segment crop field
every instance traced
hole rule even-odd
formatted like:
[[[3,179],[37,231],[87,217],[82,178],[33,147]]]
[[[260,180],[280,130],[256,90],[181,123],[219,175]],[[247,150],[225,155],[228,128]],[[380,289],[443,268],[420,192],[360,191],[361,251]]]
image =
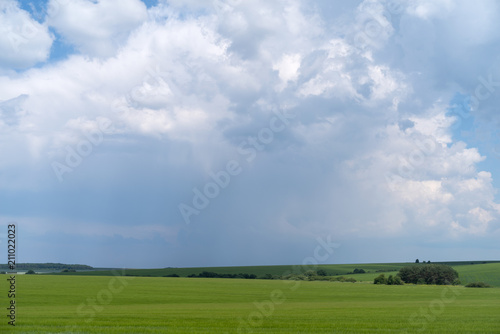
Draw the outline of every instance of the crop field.
[[[304,281],[190,278],[35,275],[18,275],[17,280],[17,324],[14,331],[5,322],[0,325],[0,332],[25,333],[500,333],[500,288],[480,289],[446,286],[405,285],[395,286],[317,281]],[[1,289],[7,291],[6,281],[2,280]]]
[[[109,276],[116,275],[143,276],[160,277],[175,274],[185,277],[191,274],[198,274],[203,271],[215,272],[219,274],[236,274],[240,273],[255,274],[259,278],[267,274],[280,276],[287,273],[307,270],[308,267],[282,265],[284,266],[257,266],[235,267],[213,267],[191,268],[138,269],[91,271],[71,273],[56,273],[56,275],[68,275]],[[415,263],[383,263],[381,264],[344,264],[318,265],[316,269],[322,269],[326,271],[329,276],[337,276],[352,277],[361,282],[373,282],[374,278],[382,273],[386,275],[396,275],[399,269],[404,266],[412,265]],[[460,279],[464,285],[470,282],[477,281],[483,281],[493,286],[500,287],[500,262],[494,262],[484,263],[480,261],[474,262],[447,262],[460,274]],[[356,269],[363,269],[367,272],[363,274],[350,274]]]
[[[159,277],[171,274],[176,274],[182,277],[186,277],[190,274],[198,274],[203,271],[209,271],[221,274],[236,274],[240,273],[255,274],[259,277],[266,274],[277,275],[282,275],[288,272],[295,272],[298,270],[307,270],[302,266],[280,265],[274,266],[258,266],[210,267],[188,268],[174,268],[152,269],[128,269],[124,271],[129,275]],[[329,275],[342,275],[349,272],[353,272],[355,268],[363,268],[370,271],[386,271],[397,270],[405,265],[410,265],[413,263],[386,263],[382,264],[345,264],[319,265],[316,269],[323,269],[327,271]],[[60,273],[66,275],[80,275],[103,276],[113,275],[109,269],[102,271],[91,271],[75,273]]]
[[[487,283],[492,286],[500,287],[500,263],[486,263],[488,264],[460,265],[456,265],[452,267],[459,273],[459,277],[463,285],[471,282],[482,281]],[[363,274],[358,274],[342,275],[345,277],[354,277],[357,281],[372,282],[375,277],[382,273],[386,275],[396,275],[399,271],[388,271],[386,272],[371,272]]]
[[[159,277],[171,274],[176,274],[183,278],[191,274],[197,274],[203,271],[207,271],[216,272],[222,274],[235,274],[240,273],[255,274],[258,276],[262,276],[266,274],[277,275],[281,275],[287,272],[293,272],[299,270],[306,271],[308,266],[278,265],[273,266],[248,266],[216,267],[177,268],[147,269],[126,269],[125,273],[130,275]],[[396,271],[405,266],[412,265],[415,263],[370,263],[366,264],[323,264],[319,265],[314,269],[323,269],[330,275],[345,275],[346,273],[353,272],[356,268],[365,270],[372,273]],[[456,268],[467,266],[489,264],[495,264],[500,265],[500,261],[477,261],[473,262],[435,262],[438,263],[447,264]],[[111,270],[97,270],[95,271],[89,271],[74,273],[58,273],[56,274],[73,275],[109,276],[113,274]]]
[[[500,287],[500,263],[488,263],[490,264],[471,265],[455,267],[463,284],[476,281],[483,281],[493,286]]]

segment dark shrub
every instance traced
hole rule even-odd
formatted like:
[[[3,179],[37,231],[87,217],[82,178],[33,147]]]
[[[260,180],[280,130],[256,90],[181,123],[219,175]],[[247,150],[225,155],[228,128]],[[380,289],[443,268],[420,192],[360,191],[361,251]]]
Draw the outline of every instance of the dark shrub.
[[[480,288],[487,288],[492,287],[488,284],[483,282],[472,282],[465,285],[465,287]]]
[[[401,279],[397,274],[394,278],[393,285],[402,285],[404,284]]]
[[[321,269],[317,271],[317,275],[320,276],[327,276],[327,272],[325,270]]]
[[[218,274],[214,272],[210,272],[205,271],[201,272],[198,276],[198,277],[213,278],[218,277]]]
[[[434,284],[441,285],[450,284],[455,281],[458,277],[458,273],[451,267],[446,265],[438,264],[422,264],[416,265],[408,266],[401,268],[398,274],[405,283],[420,284]]]
[[[386,284],[387,281],[384,274],[380,274],[379,276],[374,279],[374,284]]]
[[[330,278],[330,281],[345,281],[345,277],[341,276],[337,277],[334,277]]]
[[[29,274],[37,274],[32,270],[30,270],[26,272],[27,276]]]
[[[333,277],[328,280],[332,281],[345,282],[350,282],[354,283],[357,281],[354,278],[350,277],[347,278],[342,276],[338,276],[340,277]]]
[[[308,277],[316,276],[317,275],[316,271],[312,270],[309,270],[305,272],[304,275]]]

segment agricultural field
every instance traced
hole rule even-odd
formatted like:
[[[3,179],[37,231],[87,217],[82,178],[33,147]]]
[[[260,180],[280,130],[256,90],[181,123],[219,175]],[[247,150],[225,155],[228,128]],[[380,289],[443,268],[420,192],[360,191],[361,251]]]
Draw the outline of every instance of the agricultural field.
[[[177,274],[181,277],[186,277],[191,274],[198,274],[203,271],[215,272],[221,274],[237,274],[239,273],[254,274],[260,277],[268,274],[281,276],[286,273],[291,272],[303,271],[307,270],[307,266],[279,265],[274,266],[258,266],[208,267],[186,268],[141,269],[126,269],[123,273],[127,275],[160,277],[173,274]],[[355,268],[363,268],[372,272],[379,271],[386,271],[397,270],[405,265],[410,265],[413,263],[385,263],[383,264],[346,264],[320,265],[315,269],[324,269],[330,276],[341,275],[354,271]],[[77,275],[106,276],[113,275],[112,271],[108,270],[101,270],[97,271],[90,271],[74,273],[56,273],[66,275]]]
[[[308,270],[308,267],[300,266],[281,265],[283,266],[256,266],[234,267],[217,267],[183,268],[143,269],[124,269],[91,271],[79,272],[53,273],[57,275],[68,275],[109,276],[116,275],[161,277],[175,274],[181,277],[186,277],[191,274],[198,274],[204,271],[214,272],[220,274],[236,274],[240,273],[249,274],[255,274],[259,279],[267,274],[279,276],[282,276],[292,272],[302,272]],[[396,275],[399,269],[404,266],[413,265],[415,263],[383,263],[379,264],[345,264],[317,265],[316,270],[322,269],[327,272],[328,276],[338,276],[351,277],[361,282],[372,282],[375,277],[381,274],[390,275]],[[459,277],[464,285],[470,282],[477,281],[483,281],[493,286],[500,287],[500,262],[488,261],[476,261],[474,262],[435,262],[438,263],[445,263],[452,266],[459,273]],[[363,274],[351,274],[356,269],[362,269],[367,272]]]
[[[405,285],[395,286],[317,281],[304,281],[190,278],[38,275],[19,275],[17,279],[17,325],[13,331],[5,322],[0,325],[0,332],[25,333],[500,333],[500,288],[480,289],[446,286]],[[6,280],[1,280],[0,289],[7,291]]]
[[[254,274],[260,277],[266,274],[276,275],[280,276],[288,272],[305,271],[311,269],[306,266],[286,265],[276,265],[274,266],[242,266],[220,267],[171,268],[151,269],[125,269],[120,271],[127,275],[140,276],[162,277],[167,275],[176,274],[182,277],[186,277],[191,274],[198,274],[203,271],[215,272],[221,274],[234,274],[241,273]],[[414,263],[405,262],[407,263],[379,263],[357,264],[323,264],[316,266],[316,270],[322,269],[326,271],[329,276],[344,275],[351,273],[357,268],[361,268],[370,273],[398,271],[402,266],[414,265]],[[103,270],[99,270],[60,273],[53,273],[64,275],[76,275],[107,276],[114,275],[112,270]],[[465,266],[500,263],[500,261],[488,261],[458,262],[435,262],[435,263],[451,265],[455,268]]]
[[[471,264],[456,265],[452,266],[459,274],[459,278],[462,284],[465,285],[471,282],[482,281],[496,287],[500,287],[500,263],[490,263],[482,264],[469,265]],[[361,282],[372,282],[375,277],[382,273],[386,276],[392,275],[396,275],[399,271],[388,271],[386,272],[370,272],[363,274],[358,274],[342,275],[345,277],[352,277]]]
[[[487,283],[493,286],[500,287],[500,263],[487,263],[489,264],[470,265],[453,267],[459,273],[459,277],[463,285],[471,282],[482,281]]]

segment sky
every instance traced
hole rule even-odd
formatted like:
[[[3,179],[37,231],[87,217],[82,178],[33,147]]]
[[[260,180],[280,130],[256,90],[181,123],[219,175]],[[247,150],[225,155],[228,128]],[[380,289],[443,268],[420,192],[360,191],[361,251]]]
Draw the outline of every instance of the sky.
[[[335,0],[170,0],[147,1],[131,0],[0,0],[0,221],[6,226],[0,237],[5,246],[8,222],[17,222],[18,262],[54,262],[86,264],[96,267],[156,268],[172,267],[393,262],[473,260],[500,260],[500,207],[500,3],[493,0],[412,0]]]

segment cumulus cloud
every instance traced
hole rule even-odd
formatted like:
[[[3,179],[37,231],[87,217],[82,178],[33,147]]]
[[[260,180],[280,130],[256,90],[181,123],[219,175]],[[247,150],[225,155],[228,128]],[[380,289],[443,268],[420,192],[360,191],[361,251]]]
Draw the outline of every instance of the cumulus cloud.
[[[48,20],[49,25],[53,27],[64,37],[67,42],[72,44],[83,53],[93,56],[104,57],[108,57],[114,55],[119,47],[125,42],[130,32],[143,23],[147,17],[147,10],[145,4],[138,0],[102,0],[96,1],[84,0],[68,1],[61,4],[59,0],[50,0],[48,5],[50,9]]]
[[[471,49],[475,43],[446,38],[457,29],[455,15],[462,14],[468,4],[423,1],[395,6],[393,1],[367,1],[335,3],[333,9],[321,0],[312,4],[297,0],[268,2],[218,1],[164,1],[147,11],[139,1],[76,1],[50,10],[47,21],[68,42],[75,45],[80,53],[57,63],[0,78],[0,122],[3,154],[9,156],[0,163],[2,189],[36,196],[29,191],[33,187],[48,195],[43,208],[34,209],[30,214],[54,218],[55,225],[78,218],[77,230],[66,226],[63,233],[80,235],[85,222],[107,226],[94,231],[102,238],[123,237],[141,242],[159,236],[171,247],[167,261],[182,265],[294,262],[318,235],[332,235],[347,242],[361,239],[401,238],[410,242],[414,236],[433,242],[459,242],[471,236],[486,239],[499,231],[500,212],[494,184],[498,171],[484,169],[481,165],[489,156],[455,135],[457,114],[450,113],[453,95],[465,96],[493,72],[483,71],[483,55],[494,64],[489,52],[495,45],[494,19],[485,21],[480,36],[485,49]],[[242,170],[206,206],[191,217],[191,225],[185,225],[178,204],[193,205],[193,196],[225,168],[229,161],[236,161]],[[52,163],[66,164],[69,152],[77,152],[86,145],[92,150],[58,182]],[[475,119],[495,117],[490,105],[498,98],[492,85],[489,97],[467,112]],[[450,51],[438,45],[457,46],[474,54],[474,62],[459,54],[449,61]],[[285,251],[268,257],[277,243]],[[480,23],[466,19],[465,24],[471,28]],[[485,2],[481,7],[496,9],[496,5]],[[98,136],[104,122],[108,127]]]
[[[53,40],[53,36],[49,32],[47,25],[41,24],[32,18],[29,13],[21,9],[17,1],[11,0],[5,0],[0,3],[0,69],[24,69],[46,60],[49,56]]]

